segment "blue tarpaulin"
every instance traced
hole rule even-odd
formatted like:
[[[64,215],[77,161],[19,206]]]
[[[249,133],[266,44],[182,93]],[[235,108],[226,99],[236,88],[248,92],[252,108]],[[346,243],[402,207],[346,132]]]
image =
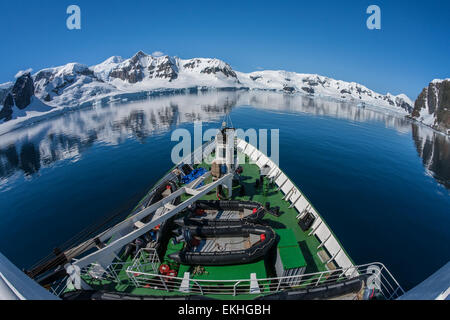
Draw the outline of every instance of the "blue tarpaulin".
[[[191,173],[183,177],[182,176],[181,182],[184,184],[188,184],[200,177],[207,173],[207,170],[203,168],[200,168],[193,170]],[[198,186],[199,187],[203,185],[203,183]]]

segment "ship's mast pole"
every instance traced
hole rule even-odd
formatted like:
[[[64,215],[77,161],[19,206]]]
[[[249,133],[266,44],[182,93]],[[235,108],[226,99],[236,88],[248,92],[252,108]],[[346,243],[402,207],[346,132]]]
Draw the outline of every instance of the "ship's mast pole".
[[[234,175],[236,169],[235,160],[235,129],[227,127],[227,123],[223,122],[222,128],[216,136],[216,142],[215,159],[212,165],[216,167],[214,174],[219,178],[226,174],[230,174]],[[226,181],[223,185],[228,191],[228,197],[232,197],[232,179]]]

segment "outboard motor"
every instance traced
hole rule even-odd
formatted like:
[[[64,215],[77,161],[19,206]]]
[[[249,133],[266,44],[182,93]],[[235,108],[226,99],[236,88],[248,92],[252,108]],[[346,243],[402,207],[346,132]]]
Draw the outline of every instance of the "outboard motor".
[[[188,228],[183,228],[182,230],[178,229],[173,232],[177,235],[174,240],[175,243],[186,242],[189,246],[190,241],[192,237],[191,232]]]

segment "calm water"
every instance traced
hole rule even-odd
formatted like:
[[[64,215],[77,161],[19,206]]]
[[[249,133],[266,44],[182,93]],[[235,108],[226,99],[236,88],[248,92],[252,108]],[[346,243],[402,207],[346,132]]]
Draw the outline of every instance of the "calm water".
[[[231,112],[234,127],[280,129],[280,166],[309,198],[334,231],[356,263],[384,262],[406,289],[415,285],[450,260],[450,142],[444,137],[395,115],[388,115],[368,108],[362,109],[350,104],[269,93],[228,92],[153,98],[149,100],[92,107],[53,118],[0,136],[0,251],[21,267],[28,267],[86,227],[102,220],[117,211],[128,212],[154,183],[172,166],[170,159],[171,149],[177,142],[171,142],[171,131],[180,127],[192,130],[194,120],[202,120],[206,128],[218,127],[225,113]]]

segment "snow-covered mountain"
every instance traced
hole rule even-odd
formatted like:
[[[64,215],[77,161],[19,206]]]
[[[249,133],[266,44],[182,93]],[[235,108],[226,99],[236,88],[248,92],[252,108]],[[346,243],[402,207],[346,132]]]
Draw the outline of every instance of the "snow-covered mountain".
[[[347,82],[313,74],[301,74],[292,72],[280,71],[259,71],[247,74],[238,73],[239,79],[244,86],[255,89],[276,90],[291,93],[300,93],[319,96],[332,97],[347,100],[352,100],[364,102],[368,104],[387,107],[391,107],[395,110],[410,113],[412,110],[412,102],[406,95],[402,94],[395,96],[389,93],[383,95],[375,92],[360,84],[353,82]]]
[[[113,57],[98,65],[91,68],[99,79],[109,83],[113,83],[117,88],[124,89],[128,89],[131,87],[148,89],[162,86],[166,87],[170,84],[176,83],[175,87],[189,87],[195,85],[217,86],[221,87],[225,85],[235,85],[239,83],[236,74],[229,65],[222,61],[217,59],[207,59],[201,58],[186,60],[167,56],[155,57],[146,54],[141,51],[131,58],[126,60],[119,57]]]
[[[446,132],[450,132],[450,78],[444,80],[436,79],[429,83],[428,87],[425,87],[416,100],[414,105],[414,109],[412,113],[412,117],[429,126],[440,131]]]
[[[275,91],[291,94],[297,93],[307,95],[329,97],[347,101],[356,101],[387,108],[406,114],[411,113],[413,103],[406,95],[379,94],[357,83],[331,79],[323,76],[282,71],[261,71],[250,73],[242,73],[233,70],[230,65],[218,59],[198,58],[184,60],[177,57],[163,56],[157,57],[140,52],[128,59],[114,56],[99,64],[91,67],[76,63],[70,63],[63,66],[41,70],[32,75],[22,71],[16,81],[0,85],[0,107],[0,122],[27,116],[27,112],[18,113],[13,111],[18,108],[22,110],[23,101],[34,101],[30,104],[42,104],[33,109],[38,112],[41,108],[45,112],[68,107],[77,106],[86,102],[126,93],[147,92],[162,89],[166,90],[199,88],[203,90],[213,89],[224,90],[262,90]],[[11,93],[18,82],[26,82],[29,86],[24,98]],[[31,84],[34,88],[34,97],[29,97]]]

